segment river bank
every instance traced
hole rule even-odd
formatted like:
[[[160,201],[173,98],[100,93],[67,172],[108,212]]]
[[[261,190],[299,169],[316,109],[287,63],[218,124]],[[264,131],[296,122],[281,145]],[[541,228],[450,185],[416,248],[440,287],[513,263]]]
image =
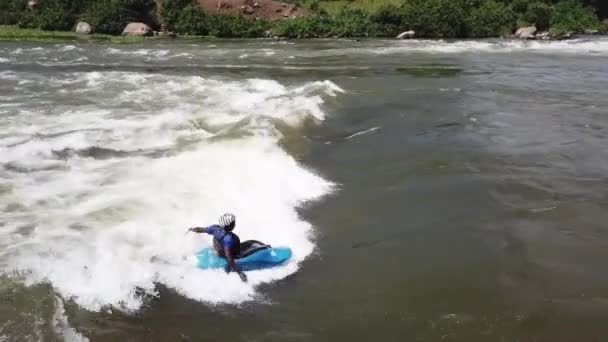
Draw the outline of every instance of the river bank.
[[[521,28],[534,27],[544,37],[559,37],[588,32],[608,32],[608,15],[601,4],[585,0],[563,0],[547,2],[538,0],[514,1],[489,1],[474,2],[463,0],[385,0],[374,2],[359,0],[349,2],[337,1],[329,3],[313,0],[293,0],[289,2],[241,0],[202,0],[198,2],[191,0],[106,0],[102,1],[78,0],[66,2],[58,0],[31,0],[27,8],[22,0],[11,0],[0,5],[3,14],[0,18],[0,23],[16,25],[25,28],[35,28],[47,31],[65,31],[76,30],[82,34],[95,33],[115,35],[151,35],[155,30],[170,35],[174,34],[228,38],[284,37],[291,38],[350,38],[395,37],[406,31],[406,37],[451,39],[504,37],[512,35]]]
[[[217,37],[209,36],[181,35],[175,35],[169,36],[165,35],[143,36],[118,36],[102,34],[92,34],[84,35],[69,31],[47,31],[36,29],[27,29],[14,26],[0,25],[0,41],[31,42],[60,42],[64,41],[100,43],[131,44],[142,43],[146,41],[171,41],[175,40],[184,41],[207,40],[217,39]],[[571,35],[566,39],[575,39],[583,37],[589,38],[605,36],[602,34],[594,35]],[[285,37],[271,37],[262,39],[273,40],[298,39],[298,37],[289,38]],[[504,37],[505,41],[513,40],[516,37]],[[522,39],[529,41],[535,41],[528,39]],[[352,38],[342,38],[348,40]],[[563,39],[553,39],[557,41]]]

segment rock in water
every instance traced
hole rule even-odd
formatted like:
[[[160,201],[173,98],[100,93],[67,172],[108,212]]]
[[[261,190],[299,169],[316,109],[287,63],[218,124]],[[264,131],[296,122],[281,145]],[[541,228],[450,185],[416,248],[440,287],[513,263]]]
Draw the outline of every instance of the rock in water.
[[[415,37],[415,31],[411,30],[400,33],[396,38],[399,39],[411,39]]]
[[[90,34],[92,29],[90,25],[86,22],[79,22],[76,27],[75,29],[75,33],[80,34]]]
[[[547,40],[551,39],[550,34],[548,31],[544,31],[536,34],[535,37],[537,39],[543,40]]]
[[[125,28],[122,33],[123,36],[148,36],[153,34],[153,32],[151,28],[147,25],[143,23],[139,22],[133,22],[128,24]]]
[[[515,36],[516,38],[525,39],[535,39],[535,34],[537,30],[535,26],[530,26],[532,27],[526,27],[520,28],[516,31]]]

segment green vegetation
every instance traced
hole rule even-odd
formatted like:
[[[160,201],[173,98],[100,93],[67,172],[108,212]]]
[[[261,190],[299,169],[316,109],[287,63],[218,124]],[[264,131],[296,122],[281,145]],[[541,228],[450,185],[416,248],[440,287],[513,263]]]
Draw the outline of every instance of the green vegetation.
[[[129,21],[143,21],[154,27],[156,26],[155,0],[42,0],[35,10],[28,10],[25,6],[18,5],[28,3],[24,0],[7,0],[7,9],[13,13],[13,20],[0,21],[0,25],[8,25],[17,24],[23,28],[39,29],[49,31],[70,31],[79,20],[85,20],[91,24],[95,32],[109,34],[120,34]]]
[[[589,7],[582,7],[579,2],[575,0],[562,0],[554,6],[551,18],[551,26],[559,30],[567,31],[582,32],[587,29],[597,29],[600,27],[600,23],[593,9]]]
[[[73,40],[78,38],[74,33],[69,32],[49,31],[44,31],[37,29],[23,29],[16,26],[12,26],[0,25],[0,40],[35,40],[33,41],[42,40]]]
[[[470,9],[466,0],[413,0],[405,4],[405,8],[409,13],[412,21],[410,25],[413,30],[420,36],[429,37],[443,37],[448,38],[463,37],[467,37],[467,14]]]
[[[210,16],[197,6],[196,2],[192,0],[161,0],[158,14],[158,18],[160,22],[166,29],[180,34],[195,35],[210,35],[218,37],[259,37],[263,36],[264,32],[270,28],[270,23],[264,20],[251,20],[239,15],[222,14],[218,15]]]
[[[205,13],[191,0],[183,0],[165,1],[167,0],[161,2],[158,15],[162,24],[169,30],[181,34],[187,34],[204,35],[208,34],[208,19]]]
[[[0,3],[0,25],[16,25],[20,21],[21,17],[26,11],[26,2],[19,0],[2,0]]]
[[[159,39],[156,37],[126,37],[101,34],[85,35],[79,35],[72,32],[62,31],[45,31],[38,29],[34,29],[20,28],[14,25],[9,26],[5,25],[0,25],[0,41],[73,41],[77,40],[82,41],[105,42],[118,43],[136,43],[144,40]]]
[[[70,31],[80,19],[90,23],[95,33],[119,35],[129,21],[142,21],[157,31],[162,27],[182,35],[228,37],[262,37],[270,33],[276,36],[297,38],[328,37],[392,37],[405,30],[414,30],[417,37],[442,38],[485,37],[496,37],[511,34],[516,28],[534,24],[539,31],[568,32],[580,33],[589,30],[608,31],[608,21],[601,22],[597,14],[608,15],[604,2],[596,0],[335,0],[288,0],[313,12],[313,16],[273,21],[255,20],[239,15],[226,14],[208,15],[200,8],[195,0],[40,0],[40,5],[35,10],[28,10],[25,0],[3,0],[0,4],[0,25],[18,25],[23,28],[51,31]],[[16,35],[31,34],[43,38],[42,31],[24,31]],[[46,37],[69,37],[61,33],[51,33]],[[9,30],[4,28],[0,36],[9,37]]]
[[[535,25],[538,30],[547,30],[550,26],[550,22],[552,17],[553,7],[546,3],[540,2],[533,2],[528,4],[521,18],[526,25]]]
[[[123,29],[129,22],[133,20],[133,14],[124,8],[124,4],[125,3],[105,0],[101,0],[90,5],[82,15],[82,19],[90,24],[96,33],[112,34],[115,35],[121,34]]]
[[[220,14],[222,15],[209,16],[208,27],[209,34],[216,37],[225,37],[230,38],[239,37],[254,38],[263,36],[265,31],[269,28],[270,24],[269,22],[262,20],[250,20],[240,15],[236,15]]]
[[[515,15],[512,9],[503,3],[490,0],[491,1],[486,1],[479,7],[474,9],[471,13],[468,24],[469,24],[470,35],[476,37],[490,37],[506,35],[512,32],[515,27],[514,23]]]

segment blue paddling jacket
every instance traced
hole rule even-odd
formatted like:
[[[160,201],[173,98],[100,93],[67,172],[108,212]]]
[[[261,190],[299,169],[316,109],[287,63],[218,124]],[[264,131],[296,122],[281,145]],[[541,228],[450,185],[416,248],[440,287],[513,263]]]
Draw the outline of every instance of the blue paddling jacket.
[[[218,225],[212,225],[205,228],[202,231],[208,234],[213,235],[213,241],[214,247],[219,255],[223,257],[227,257],[224,252],[226,247],[228,247],[233,257],[237,258],[240,253],[240,239],[235,233],[226,230],[222,227]]]

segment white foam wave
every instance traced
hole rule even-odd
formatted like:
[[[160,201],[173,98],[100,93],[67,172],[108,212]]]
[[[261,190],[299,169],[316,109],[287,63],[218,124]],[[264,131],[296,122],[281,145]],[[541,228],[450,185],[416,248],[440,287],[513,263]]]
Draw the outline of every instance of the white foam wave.
[[[367,134],[371,133],[380,129],[382,127],[377,126],[375,127],[374,127],[360,131],[354,133],[345,137],[344,139],[347,140],[354,138],[358,136]]]
[[[142,57],[146,57],[147,60],[165,60],[169,58],[170,50],[164,49],[165,50],[155,49],[147,49],[127,50],[123,50],[115,48],[107,48],[106,53],[110,55],[136,56]]]
[[[187,59],[191,59],[193,58],[193,54],[189,53],[177,53],[179,54],[172,55],[171,58],[184,57],[189,58]]]
[[[85,50],[76,46],[72,45],[57,45],[55,46],[59,49],[57,50],[63,52],[74,51],[85,51]]]
[[[7,222],[0,234],[0,267],[4,273],[21,272],[31,284],[48,281],[63,298],[70,298],[87,309],[96,310],[111,305],[127,310],[137,310],[142,304],[139,290],[155,296],[155,283],[161,283],[188,297],[202,301],[234,303],[254,298],[256,285],[282,278],[298,270],[298,263],[312,252],[311,225],[299,218],[296,208],[303,203],[327,194],[333,185],[298,163],[276,143],[281,135],[267,119],[280,120],[296,128],[306,117],[321,121],[325,115],[322,108],[324,99],[343,90],[328,81],[286,86],[271,80],[253,79],[241,81],[129,73],[94,72],[70,74],[26,87],[13,101],[33,106],[34,102],[24,100],[37,90],[60,101],[68,95],[73,104],[75,91],[86,101],[70,106],[52,104],[41,107],[22,108],[18,116],[0,117],[0,126],[8,128],[0,138],[0,153],[11,168],[0,171],[0,178],[11,190],[0,194],[0,198],[6,205],[0,219]],[[284,245],[293,248],[294,258],[283,267],[250,273],[250,283],[244,284],[233,274],[197,269],[192,258],[194,252],[210,244],[209,237],[183,233],[188,226],[212,224],[226,210],[237,214],[237,233],[244,239],[258,239],[277,246]],[[105,159],[76,156],[65,159],[58,157],[57,152],[68,150],[84,151],[96,147],[130,152],[162,150],[170,151],[151,158],[136,153],[129,157],[115,156]],[[230,135],[232,128],[244,129],[244,134]]]
[[[599,38],[594,40],[582,39],[576,39],[560,41],[534,41],[512,40],[468,40],[454,41],[432,40],[408,40],[395,42],[393,46],[389,46],[372,50],[377,54],[392,54],[416,52],[439,53],[491,52],[498,53],[507,53],[521,51],[544,52],[574,54],[608,54],[608,39]]]
[[[37,53],[45,50],[43,49],[45,48],[40,47],[36,47],[32,48],[17,48],[10,53],[16,55],[25,54]]]

